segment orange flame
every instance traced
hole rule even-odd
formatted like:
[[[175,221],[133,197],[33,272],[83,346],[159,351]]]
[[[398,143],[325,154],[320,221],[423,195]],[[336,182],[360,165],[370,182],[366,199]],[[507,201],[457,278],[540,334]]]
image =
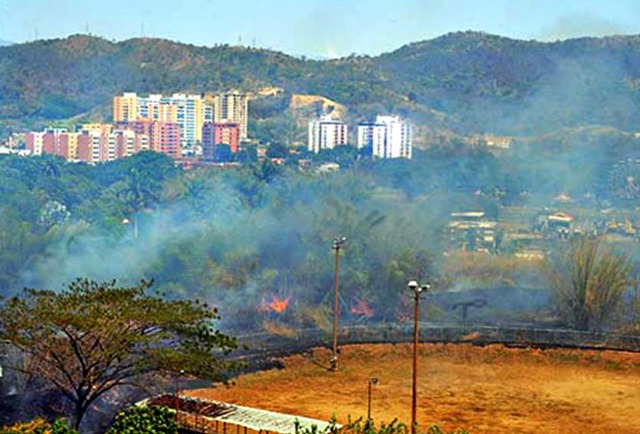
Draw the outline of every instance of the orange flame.
[[[374,310],[369,306],[366,300],[360,299],[356,304],[355,306],[351,308],[350,312],[356,315],[371,316],[374,314]]]
[[[291,299],[291,295],[285,298],[281,298],[272,295],[270,301],[267,301],[266,294],[263,298],[262,303],[258,310],[262,312],[268,312],[272,311],[280,314],[284,312],[287,308]]]

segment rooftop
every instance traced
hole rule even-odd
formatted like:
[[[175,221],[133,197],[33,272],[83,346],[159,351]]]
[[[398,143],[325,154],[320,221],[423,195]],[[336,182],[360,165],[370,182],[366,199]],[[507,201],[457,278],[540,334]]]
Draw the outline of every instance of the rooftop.
[[[321,432],[329,432],[330,422],[310,418],[237,405],[219,401],[198,399],[183,396],[179,396],[179,411],[203,416],[208,420],[232,424],[259,432],[266,431],[273,433],[290,434],[296,432],[296,422],[300,429],[311,429],[314,425]],[[143,401],[139,405],[164,405],[174,408],[177,402],[174,396],[165,395]],[[336,424],[334,428],[339,429],[342,425]]]
[[[468,212],[455,212],[451,213],[451,217],[454,218],[480,218],[484,217],[485,213],[482,211],[470,211]]]

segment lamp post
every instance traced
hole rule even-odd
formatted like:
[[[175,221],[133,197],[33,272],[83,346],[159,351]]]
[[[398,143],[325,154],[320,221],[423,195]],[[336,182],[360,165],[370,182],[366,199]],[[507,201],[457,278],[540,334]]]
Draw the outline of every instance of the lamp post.
[[[175,399],[176,419],[176,423],[178,423],[179,419],[180,400],[179,396],[180,390],[180,378],[185,374],[185,370],[182,369],[177,373],[176,378],[176,388]]]
[[[371,419],[372,396],[372,386],[374,386],[378,383],[378,379],[375,377],[373,377],[369,379],[368,384],[368,396],[367,417],[367,421],[370,421]]]
[[[431,286],[427,284],[420,285],[414,279],[408,283],[408,287],[414,294],[414,322],[413,345],[413,357],[412,380],[412,397],[411,420],[411,434],[416,434],[416,420],[417,398],[417,359],[418,351],[417,353],[418,342],[419,302],[420,294],[427,291]]]
[[[339,256],[341,247],[346,241],[346,237],[335,237],[332,243],[332,247],[335,251],[334,276],[334,312],[333,335],[332,357],[330,363],[330,371],[337,371],[338,363],[338,341],[339,319]]]

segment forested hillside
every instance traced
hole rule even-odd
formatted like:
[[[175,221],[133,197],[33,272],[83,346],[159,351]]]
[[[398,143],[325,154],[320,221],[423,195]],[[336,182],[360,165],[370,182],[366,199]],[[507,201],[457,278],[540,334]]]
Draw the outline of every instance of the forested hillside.
[[[142,278],[155,279],[158,289],[172,296],[205,300],[222,308],[227,320],[248,328],[256,326],[258,310],[269,318],[268,304],[274,300],[289,300],[298,307],[287,312],[288,320],[313,321],[314,316],[303,310],[321,303],[333,279],[331,241],[338,233],[349,238],[349,256],[344,258],[343,267],[346,272],[344,296],[350,306],[366,295],[375,306],[389,301],[384,288],[403,285],[405,273],[428,265],[428,246],[436,244],[445,219],[436,224],[436,216],[447,211],[444,207],[424,213],[425,201],[414,199],[415,191],[425,191],[424,180],[418,177],[400,185],[396,177],[406,178],[417,162],[404,161],[384,166],[370,161],[330,176],[307,173],[267,162],[229,169],[180,171],[167,156],[146,151],[126,159],[95,166],[69,163],[54,156],[21,157],[0,155],[0,187],[3,199],[0,210],[0,296],[12,295],[25,286],[58,289],[77,276],[135,282]],[[415,212],[423,215],[419,221],[412,218]],[[400,204],[405,210],[401,213],[394,211]]]
[[[145,151],[132,157],[94,166],[68,162],[50,155],[23,157],[15,155],[0,156],[0,297],[14,294],[25,286],[59,289],[78,276],[134,282],[141,278],[156,279],[157,287],[168,294],[207,300],[234,312],[233,319],[246,327],[256,326],[256,309],[263,309],[268,319],[272,300],[290,300],[297,307],[288,311],[288,321],[314,321],[310,306],[330,306],[324,298],[333,281],[333,254],[330,241],[337,236],[347,236],[342,266],[345,302],[350,309],[364,298],[381,319],[395,316],[389,290],[404,287],[407,276],[429,275],[442,291],[470,278],[469,270],[458,276],[441,265],[452,248],[447,229],[452,211],[485,210],[488,219],[499,220],[513,209],[541,209],[562,191],[587,206],[595,200],[631,208],[640,204],[640,198],[618,198],[608,182],[612,165],[623,156],[625,146],[638,149],[638,138],[621,143],[602,141],[591,142],[578,136],[576,143],[558,143],[553,153],[527,152],[523,147],[497,156],[482,149],[432,147],[426,152],[416,151],[413,160],[340,160],[342,170],[328,174],[299,170],[296,161],[278,167],[267,160],[234,167],[183,171],[166,155]],[[485,268],[473,285],[540,284],[540,272],[532,276],[529,269],[510,267],[496,278]]]
[[[640,122],[640,36],[577,39],[551,43],[515,40],[476,32],[460,32],[409,45],[377,57],[359,56],[323,61],[310,60],[263,49],[223,45],[207,48],[152,38],[134,39],[116,43],[92,36],[77,35],[66,38],[0,47],[0,114],[2,134],[49,120],[69,118],[102,107],[101,116],[108,116],[112,95],[127,91],[163,93],[178,92],[213,92],[235,88],[252,92],[264,87],[281,87],[287,92],[322,95],[346,106],[353,118],[391,111],[408,116],[418,124],[451,130],[458,133],[539,134],[565,127],[603,125],[634,132]]]

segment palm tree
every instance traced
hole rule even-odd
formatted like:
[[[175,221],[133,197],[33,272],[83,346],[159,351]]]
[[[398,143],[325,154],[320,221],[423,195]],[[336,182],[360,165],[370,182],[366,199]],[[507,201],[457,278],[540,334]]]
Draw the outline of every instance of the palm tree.
[[[136,167],[132,167],[129,172],[120,190],[118,191],[117,196],[126,203],[128,209],[131,214],[131,220],[133,224],[133,229],[134,239],[138,239],[139,227],[139,213],[146,209],[158,200],[158,194],[148,180]]]

